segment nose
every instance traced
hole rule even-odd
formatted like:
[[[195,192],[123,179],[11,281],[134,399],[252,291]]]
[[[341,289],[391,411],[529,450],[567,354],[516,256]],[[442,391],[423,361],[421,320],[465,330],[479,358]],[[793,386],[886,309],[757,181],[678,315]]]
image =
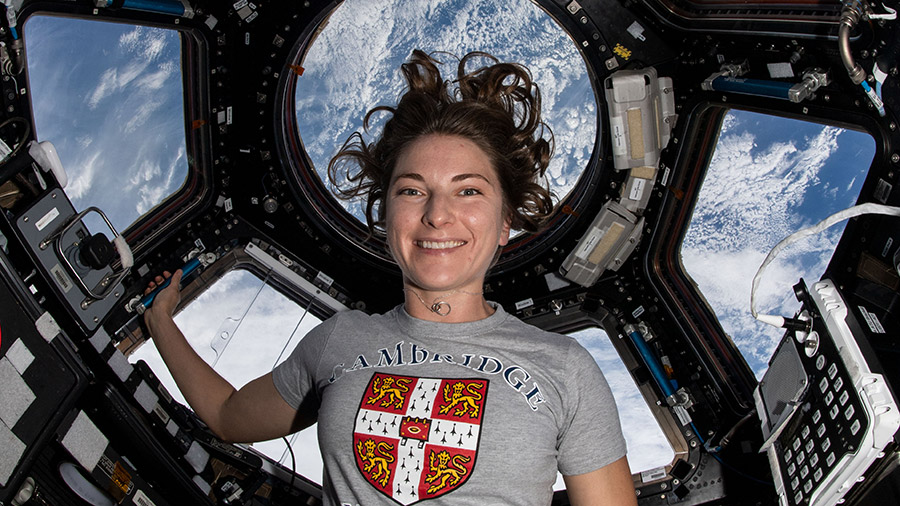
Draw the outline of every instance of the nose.
[[[452,206],[448,197],[440,195],[432,195],[428,200],[425,206],[423,216],[423,222],[425,225],[437,228],[452,222],[453,216]]]

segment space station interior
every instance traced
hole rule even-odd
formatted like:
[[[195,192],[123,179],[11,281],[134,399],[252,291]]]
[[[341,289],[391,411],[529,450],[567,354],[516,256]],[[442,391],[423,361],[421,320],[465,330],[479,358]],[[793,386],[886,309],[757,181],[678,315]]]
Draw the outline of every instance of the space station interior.
[[[783,505],[896,504],[900,501],[898,389],[900,385],[900,234],[900,198],[892,193],[900,175],[900,32],[896,0],[721,0],[524,0],[568,42],[572,62],[585,70],[589,135],[566,137],[587,127],[563,123],[553,128],[560,151],[568,144],[584,154],[546,231],[513,237],[485,281],[486,296],[529,324],[568,335],[593,328],[607,347],[602,359],[617,363],[666,450],[662,459],[632,474],[639,505],[685,504]],[[312,150],[333,154],[347,136],[308,135],[303,114],[327,98],[302,89],[319,60],[348,66],[354,55],[326,47],[324,57],[311,54],[337,16],[367,17],[339,1],[79,0],[3,0],[6,16],[0,25],[0,420],[0,505],[321,504],[321,479],[300,471],[321,457],[313,450],[275,440],[274,451],[220,441],[186,406],[151,356],[152,345],[141,315],[154,299],[143,291],[160,272],[184,269],[181,314],[220,306],[239,289],[227,277],[239,272],[248,282],[251,303],[271,294],[288,322],[280,337],[263,329],[242,338],[248,352],[226,354],[252,305],[242,298],[218,324],[188,324],[206,331],[207,357],[226,373],[245,363],[254,376],[269,371],[313,324],[341,311],[386,312],[402,301],[400,273],[379,237],[332,197]],[[125,68],[99,76],[105,87],[91,95],[44,84],[53,76],[78,71],[72,55],[88,51],[53,28],[38,29],[38,19],[123,26],[148,42],[152,29],[169,33],[179,49],[145,89],[171,83],[183,110],[163,109],[169,128],[132,132],[130,124],[151,101],[121,104],[127,118],[88,125],[86,112],[68,123],[60,118],[73,103],[84,102],[91,108],[136,77]],[[830,215],[771,226],[764,219],[791,197],[764,192],[764,177],[779,187],[800,187],[768,158],[756,160],[764,170],[753,176],[719,151],[736,114],[808,124],[870,152],[862,158],[844,160],[834,172],[853,181],[846,198],[808,197],[803,208]],[[731,284],[726,269],[684,249],[714,230],[695,221],[708,199],[758,211],[722,234],[752,241],[750,226],[777,238],[758,255],[735,256],[743,272],[759,272],[758,279],[736,281],[742,316],[724,316],[719,309],[724,291],[707,289],[702,278],[719,277],[721,286]],[[164,129],[184,140],[180,149],[161,142],[150,148],[183,166],[183,177],[129,217],[118,217],[110,203],[141,181],[126,170],[148,153],[99,139],[119,134],[153,140]],[[824,251],[823,261],[804,274],[773,261],[797,236],[813,237],[792,247],[801,254]],[[776,132],[763,126],[755,142],[789,143],[790,125]],[[96,157],[66,158],[71,145],[104,145]],[[86,180],[101,159],[116,160],[114,170]],[[275,350],[251,368],[251,356],[264,341]],[[768,351],[762,360],[741,347],[747,343]],[[766,283],[777,285],[778,295],[755,296]],[[82,197],[92,189],[110,198],[94,203]],[[91,50],[104,55],[113,48],[90,39]],[[569,505],[564,488],[558,489],[552,504]],[[132,162],[120,162],[120,151],[136,151]],[[736,170],[714,177],[715,165]],[[541,88],[548,97],[557,80]],[[362,111],[380,104],[356,103]]]

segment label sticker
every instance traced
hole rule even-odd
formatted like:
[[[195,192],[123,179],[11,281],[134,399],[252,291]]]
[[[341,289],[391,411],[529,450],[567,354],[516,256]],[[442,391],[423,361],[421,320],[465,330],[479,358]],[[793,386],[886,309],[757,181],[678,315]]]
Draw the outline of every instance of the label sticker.
[[[612,133],[612,142],[613,152],[615,156],[624,156],[627,152],[625,141],[625,135],[624,118],[620,116],[614,116],[610,118],[610,122]]]
[[[134,499],[134,503],[139,506],[156,506],[155,503],[150,500],[145,493],[139,489],[135,491]]]
[[[576,257],[586,262],[588,257],[593,250],[603,235],[603,231],[596,227],[593,227],[583,245],[576,251]]]
[[[682,406],[675,406],[671,409],[673,410],[682,426],[691,423],[692,419],[686,409]]]
[[[316,280],[322,282],[326,287],[330,287],[331,286],[333,282],[333,280],[334,279],[320,271],[316,276]]]
[[[50,270],[58,284],[64,293],[68,293],[73,286],[71,279],[66,273],[63,269],[60,264],[55,264]]]
[[[54,207],[44,215],[41,219],[37,221],[35,225],[38,231],[43,231],[54,219],[60,215],[59,210],[55,207]]]
[[[859,311],[866,322],[871,332],[878,334],[884,334],[886,333],[884,328],[877,316],[873,313],[869,312],[866,308],[862,306],[858,306]]]
[[[634,178],[629,197],[631,200],[640,201],[642,196],[643,195],[647,180],[639,178]]]
[[[641,472],[641,477],[642,483],[646,483],[666,478],[667,475],[663,466],[658,468],[647,470]]]
[[[516,302],[515,304],[516,310],[521,310],[525,308],[530,307],[534,305],[533,298],[529,298],[524,300]]]

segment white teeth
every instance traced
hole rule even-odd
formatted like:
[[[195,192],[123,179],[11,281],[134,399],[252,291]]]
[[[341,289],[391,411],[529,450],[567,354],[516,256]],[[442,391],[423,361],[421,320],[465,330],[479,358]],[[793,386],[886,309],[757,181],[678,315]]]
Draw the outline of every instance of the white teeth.
[[[462,241],[444,241],[440,242],[434,241],[417,241],[417,245],[423,248],[428,249],[447,249],[463,245],[466,242]]]

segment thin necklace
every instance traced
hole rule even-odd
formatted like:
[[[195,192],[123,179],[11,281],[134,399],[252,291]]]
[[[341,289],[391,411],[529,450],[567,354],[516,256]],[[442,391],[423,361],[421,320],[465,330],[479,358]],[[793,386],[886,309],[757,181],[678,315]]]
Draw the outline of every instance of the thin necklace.
[[[403,290],[414,294],[423,305],[430,311],[440,316],[444,317],[450,314],[452,308],[449,302],[442,299],[454,294],[459,293],[470,295],[482,295],[484,292],[470,292],[462,290],[455,290],[436,297],[430,306],[415,290],[404,288]]]

